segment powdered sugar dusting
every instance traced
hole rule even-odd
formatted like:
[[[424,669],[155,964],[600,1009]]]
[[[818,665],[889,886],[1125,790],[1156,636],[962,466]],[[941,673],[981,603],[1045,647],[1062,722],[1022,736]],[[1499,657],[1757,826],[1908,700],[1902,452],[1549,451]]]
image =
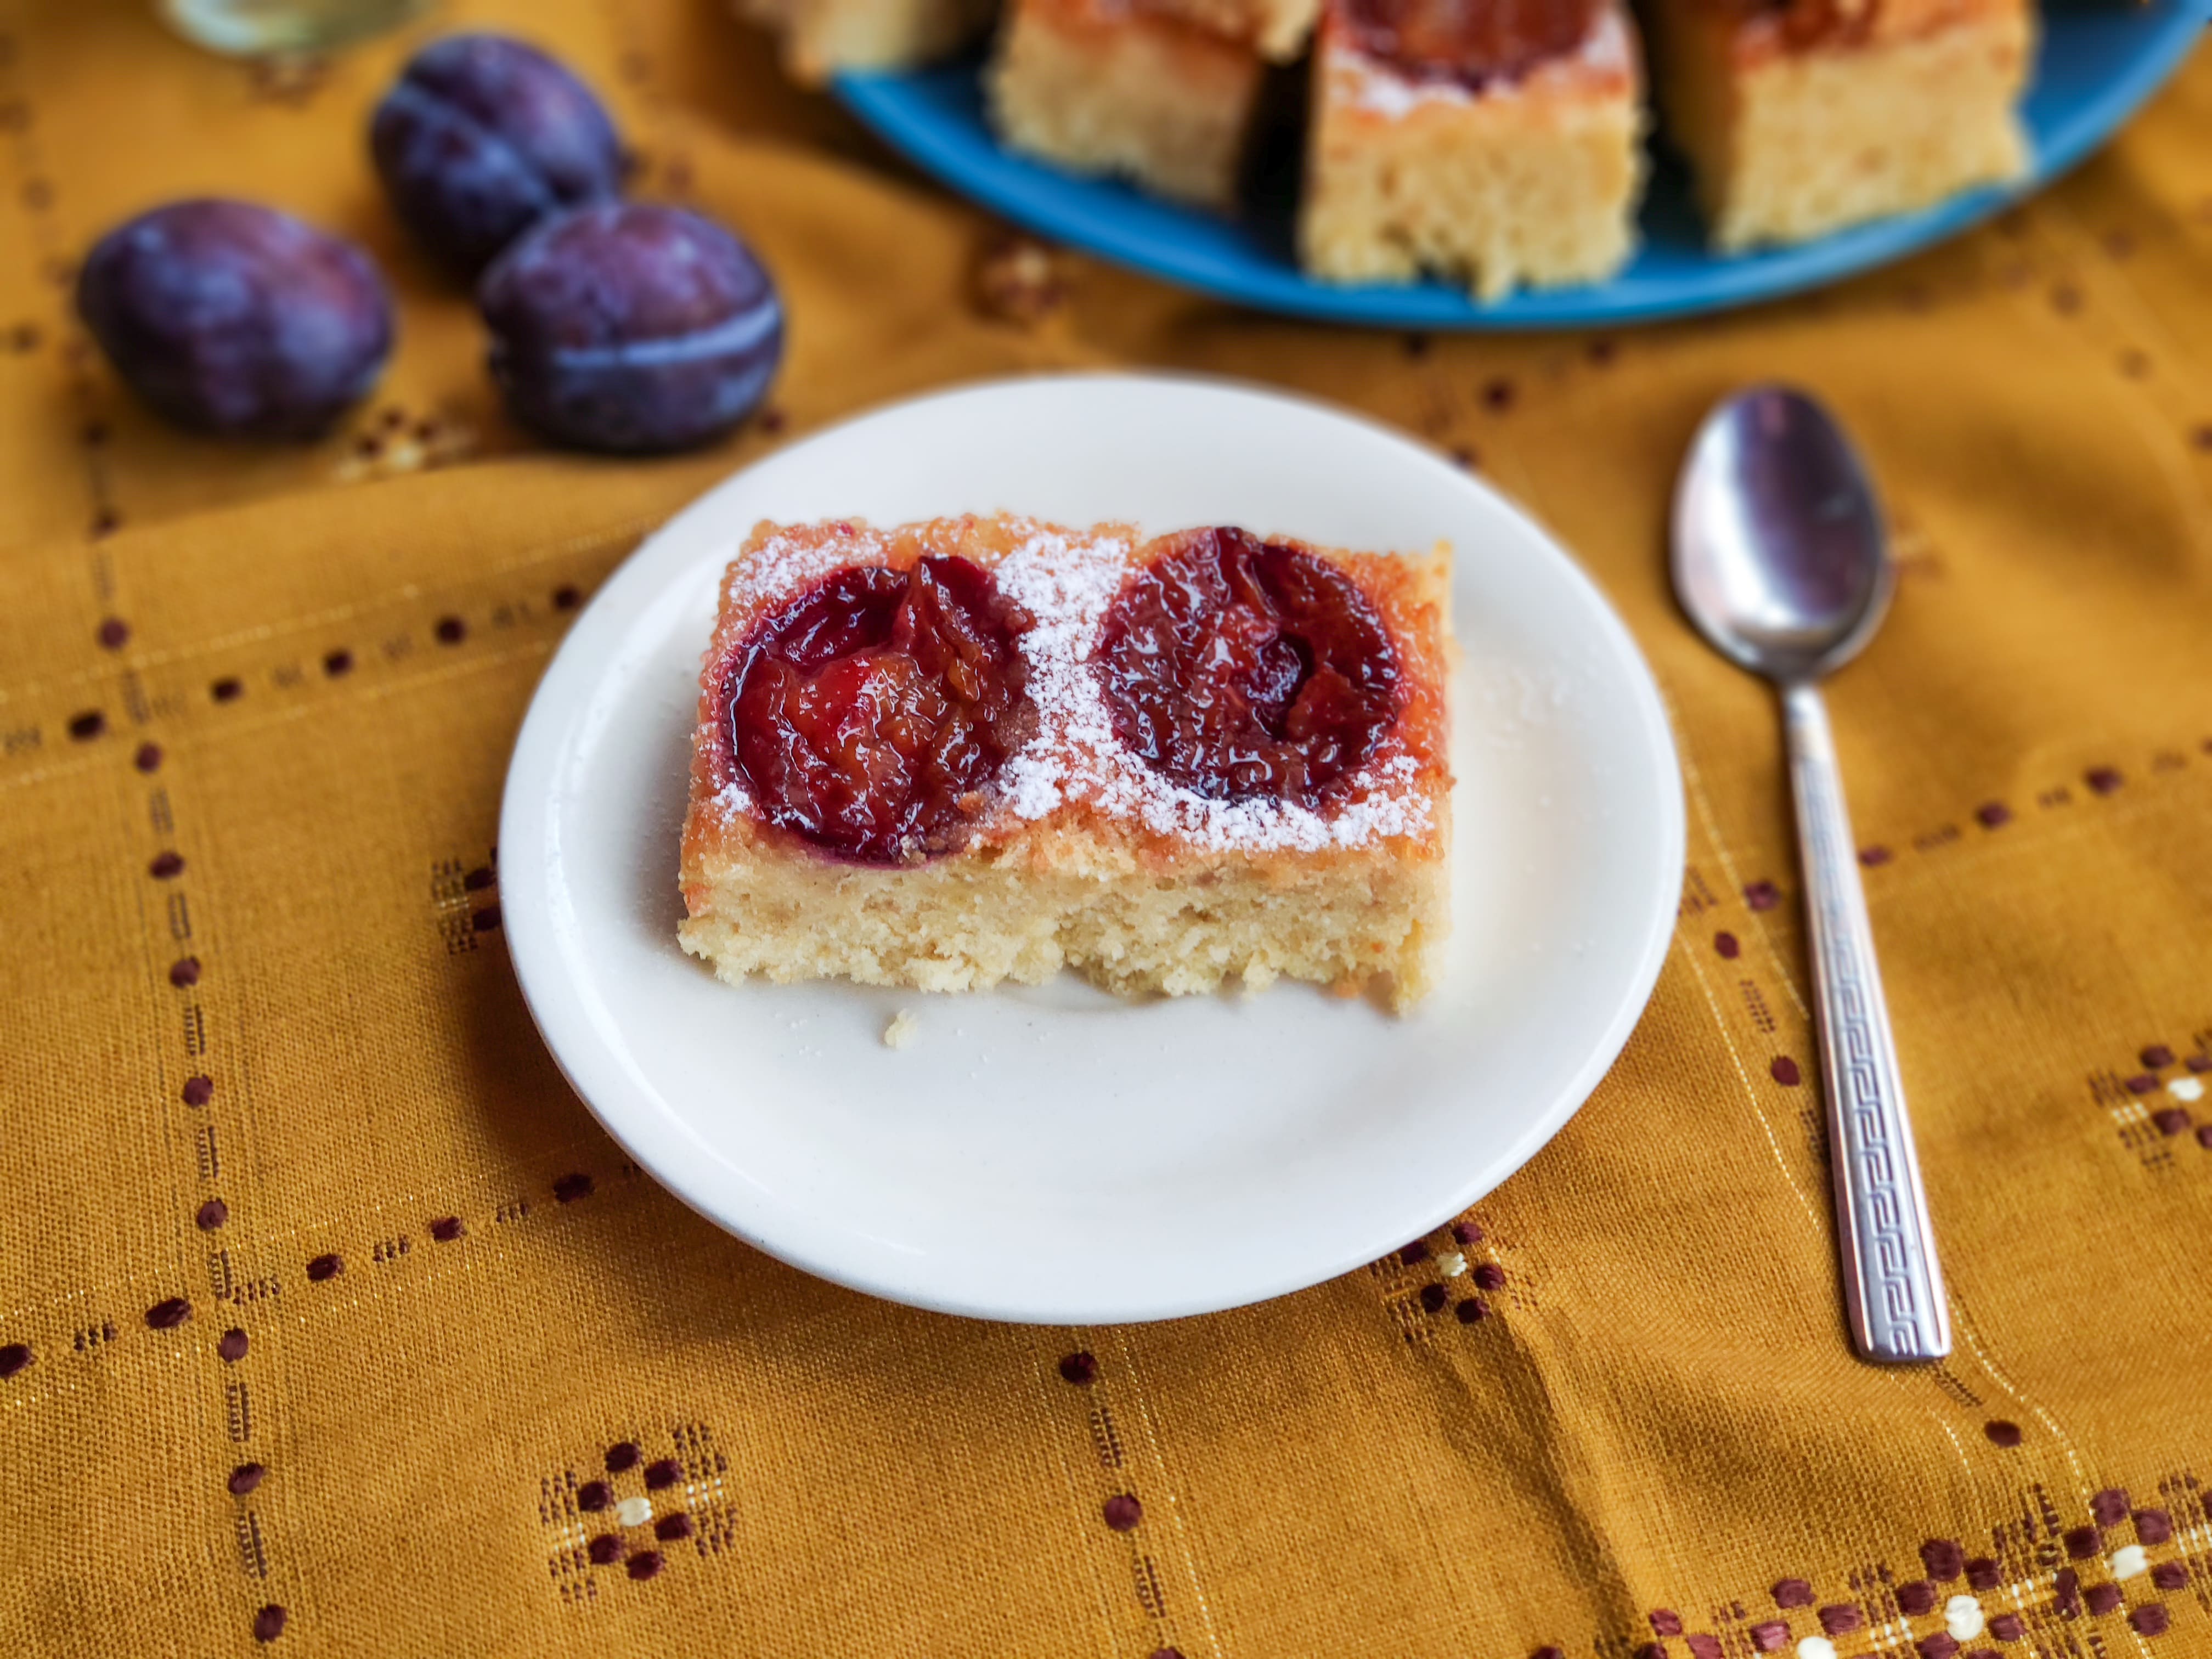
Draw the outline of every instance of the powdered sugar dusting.
[[[1419,761],[1389,734],[1327,816],[1282,799],[1217,800],[1168,781],[1118,743],[1092,654],[1108,610],[1128,574],[1131,542],[1112,532],[1067,532],[1028,520],[1003,520],[1016,543],[994,572],[1002,593],[1035,618],[1018,642],[1030,674],[1026,689],[1040,715],[1033,738],[1005,763],[996,787],[1001,812],[1018,821],[1036,822],[1076,805],[1209,851],[1356,848],[1383,838],[1425,836],[1433,826]],[[893,541],[889,534],[855,525],[848,534],[830,538],[775,532],[733,565],[725,582],[725,603],[758,611],[850,564],[883,562]],[[715,792],[711,805],[726,821],[751,811],[753,804],[742,782],[732,778]]]
[[[883,563],[890,547],[891,537],[854,520],[846,526],[848,533],[833,537],[819,536],[820,526],[782,526],[731,566],[725,580],[725,603],[766,604],[780,600],[848,565]],[[800,527],[817,533],[802,537],[789,532]]]
[[[1072,797],[1091,799],[1106,811],[1115,810],[1098,787],[1107,769],[1098,759],[1115,746],[1110,722],[1088,658],[1107,608],[1127,573],[1128,543],[1117,537],[1071,536],[1037,526],[995,572],[1002,592],[1036,619],[1019,641],[1030,673],[1028,690],[1040,714],[1038,733],[1006,767],[1001,778],[1012,810],[1024,819],[1042,818]]]

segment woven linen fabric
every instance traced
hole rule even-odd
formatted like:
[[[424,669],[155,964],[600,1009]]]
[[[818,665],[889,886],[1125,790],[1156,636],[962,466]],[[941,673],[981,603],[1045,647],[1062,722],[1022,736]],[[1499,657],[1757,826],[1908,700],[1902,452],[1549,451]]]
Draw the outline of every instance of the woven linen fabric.
[[[2074,179],[1975,235],[1825,295],[1714,319],[1602,335],[1420,339],[1265,319],[1059,254],[1035,306],[978,305],[999,228],[921,183],[774,70],[764,43],[704,0],[454,6],[327,64],[234,64],[171,39],[145,4],[0,3],[0,1639],[11,1653],[1044,1656],[1238,1658],[1800,1654],[2212,1654],[2212,1330],[2206,1319],[2212,1160],[2212,54]],[[720,1234],[629,1165],[559,1079],[524,1011],[501,939],[495,824],[507,754],[537,678],[573,610],[650,526],[733,465],[891,394],[1026,368],[1178,365],[1278,383],[1374,413],[1459,456],[1548,522],[1604,586],[1650,656],[1677,726],[1691,830],[1680,928],[1646,1017],[1612,1073],[1553,1144],[1466,1218],[1364,1272],[1237,1313],[1124,1329],[1020,1328],[921,1314],[820,1284]],[[1893,514],[1905,576],[1891,623],[1831,699],[1958,1329],[1948,1364],[1893,1370],[1854,1361],[1841,1322],[1788,805],[1771,695],[1698,643],[1668,599],[1662,543],[1672,470],[1712,399],[1765,376],[1817,387],[1860,434]],[[463,21],[514,27],[565,54],[611,98],[649,196],[694,201],[756,240],[787,297],[791,350],[767,414],[701,455],[629,464],[550,453],[500,416],[468,300],[404,241],[365,162],[365,113],[407,51]],[[70,315],[72,267],[101,229],[157,201],[210,191],[271,200],[369,245],[399,295],[399,347],[376,396],[321,444],[225,446],[166,429],[121,388]]]

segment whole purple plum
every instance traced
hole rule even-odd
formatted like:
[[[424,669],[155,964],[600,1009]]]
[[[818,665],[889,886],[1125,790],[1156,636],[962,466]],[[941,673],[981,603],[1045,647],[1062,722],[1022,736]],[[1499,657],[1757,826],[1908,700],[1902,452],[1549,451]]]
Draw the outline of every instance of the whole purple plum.
[[[268,207],[232,200],[193,198],[156,208],[106,234],[85,259],[77,284],[77,307],[88,329],[125,380],[153,406],[175,422],[226,435],[275,438],[314,437],[373,386],[389,352],[392,334],[391,306],[383,279],[369,257],[357,246]]]
[[[447,264],[472,276],[531,224],[561,209],[617,197],[621,188],[622,154],[616,130],[592,91],[565,66],[528,44],[495,33],[465,33],[441,39],[415,55],[382,100],[372,118],[371,147],[374,164],[401,219],[416,237]]]
[[[759,404],[775,374],[782,350],[783,309],[772,280],[749,249],[732,234],[695,213],[660,204],[609,204],[572,210],[529,232],[495,263],[479,284],[478,304],[492,335],[489,367],[517,418],[559,443],[617,453],[661,452],[692,447],[734,425]]]

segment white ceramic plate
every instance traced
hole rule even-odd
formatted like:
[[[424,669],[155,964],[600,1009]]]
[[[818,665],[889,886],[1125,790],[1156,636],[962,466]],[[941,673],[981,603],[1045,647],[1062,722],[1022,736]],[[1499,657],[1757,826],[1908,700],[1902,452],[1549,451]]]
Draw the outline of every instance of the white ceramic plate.
[[[780,1258],[839,1283],[930,1309],[1010,1320],[1082,1323],[1176,1316],[1241,1304],[1321,1282],[1417,1238],[1491,1190],[1559,1130],[1606,1072],[1644,1006],[1672,933],[1685,846],[1680,779],[1661,701],[1627,631],[1558,544],[1478,480],[1385,428],[1310,403],[1221,383],[1137,376],[1071,376],[992,383],[910,401],[819,434],[729,479],[678,514],[619,568],[574,625],[535,696],[510,765],[501,830],[502,912],[521,987],[553,1056],[602,1122],[644,1167],[705,1215]],[[721,569],[756,520],[860,516],[879,523],[999,508],[1077,524],[1121,518],[1152,532],[1216,522],[1369,549],[1455,544],[1456,844],[1449,971],[1430,1000],[1406,1018],[1288,983],[1261,995],[1124,1004],[1079,981],[944,997],[830,983],[730,988],[678,949],[676,866],[698,670]],[[901,1008],[920,1020],[913,1045],[894,1052],[879,1036]]]

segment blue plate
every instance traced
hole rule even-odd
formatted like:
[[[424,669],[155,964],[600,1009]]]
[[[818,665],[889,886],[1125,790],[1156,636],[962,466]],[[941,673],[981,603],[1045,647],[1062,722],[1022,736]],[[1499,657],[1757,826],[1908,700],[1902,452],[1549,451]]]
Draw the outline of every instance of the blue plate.
[[[885,140],[957,190],[1035,232],[1190,289],[1258,308],[1344,323],[1407,328],[1518,329],[1625,323],[1724,309],[1826,283],[1901,257],[1972,225],[2063,173],[2099,144],[2178,68],[2203,32],[2212,0],[2062,0],[2045,13],[2039,61],[2023,111],[2033,155],[2028,176],[2008,186],[1975,191],[1925,211],[1890,218],[1796,247],[1725,258],[1706,249],[1683,174],[1662,154],[1642,211],[1643,249],[1623,273],[1600,285],[1516,295],[1486,306],[1443,284],[1342,287],[1309,280],[1297,270],[1291,246],[1291,193],[1282,180],[1242,217],[1231,221],[1160,202],[1115,183],[1073,177],[1000,149],[984,121],[976,62],[910,74],[847,75],[835,82],[842,100]]]

